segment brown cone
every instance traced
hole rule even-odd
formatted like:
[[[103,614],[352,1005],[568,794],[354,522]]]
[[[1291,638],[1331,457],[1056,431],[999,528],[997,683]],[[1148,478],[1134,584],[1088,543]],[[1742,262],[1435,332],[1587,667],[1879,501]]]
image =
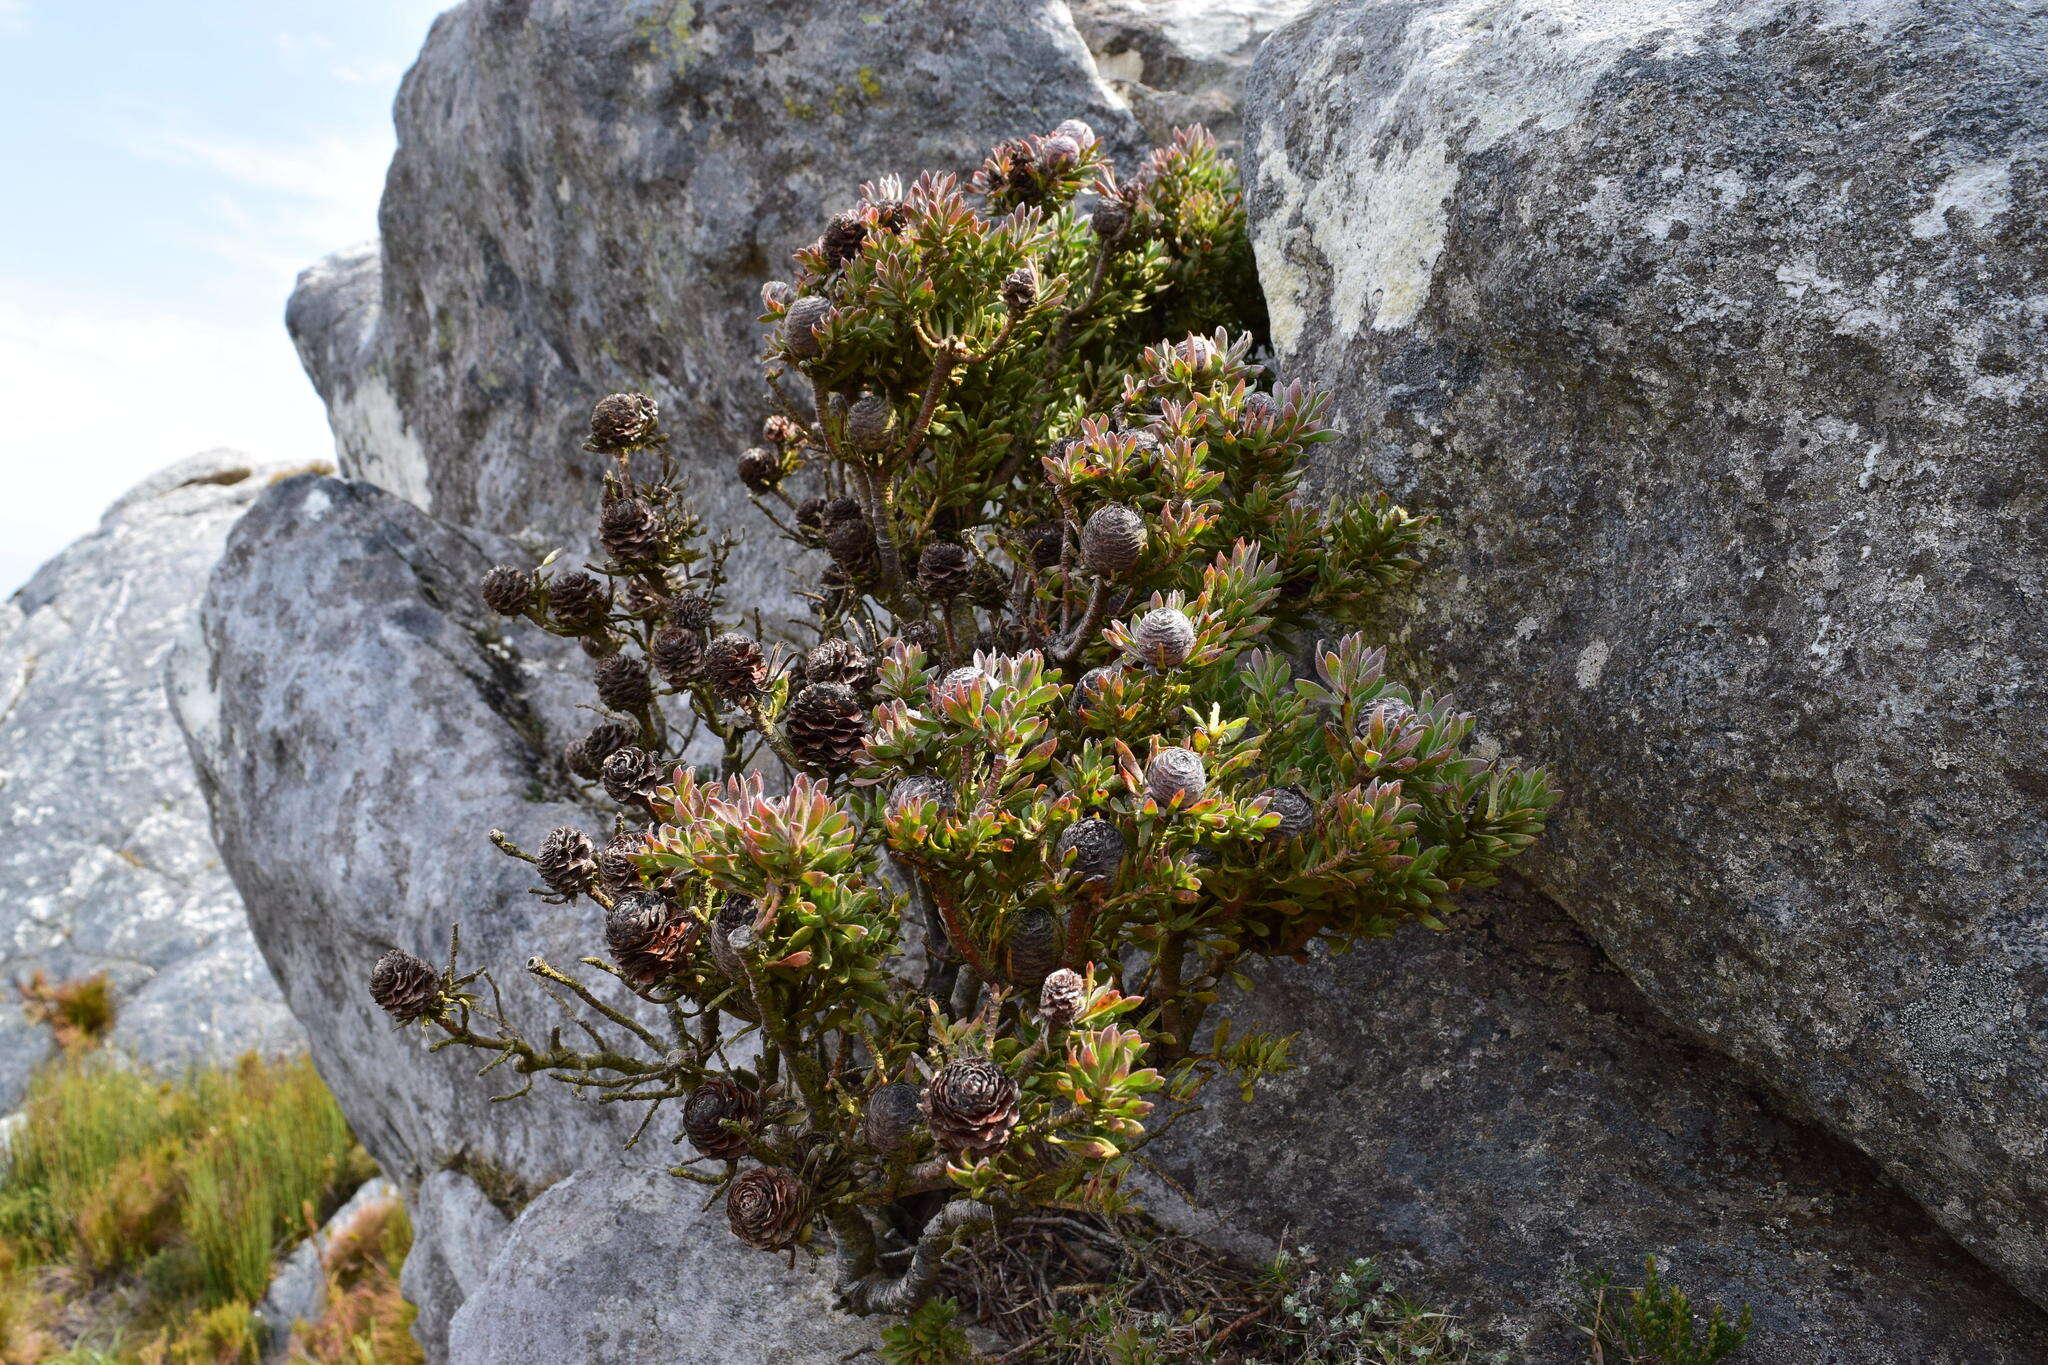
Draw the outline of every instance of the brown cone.
[[[792,749],[804,763],[827,772],[838,772],[854,765],[864,748],[867,725],[867,712],[851,689],[839,683],[820,682],[807,685],[791,704],[784,721],[784,733]]]
[[[811,1218],[810,1192],[796,1175],[779,1168],[758,1166],[741,1174],[726,1187],[729,1225],[735,1236],[748,1245],[763,1250],[779,1250],[796,1243]]]
[[[551,831],[544,841],[535,859],[536,870],[542,881],[558,896],[571,897],[588,892],[594,882],[596,870],[593,842],[583,832],[572,827],[562,827]]]
[[[400,1024],[438,1015],[441,1002],[439,974],[426,962],[395,947],[386,952],[375,964],[369,979],[369,991],[374,1002]]]
[[[976,1057],[952,1061],[935,1075],[924,1090],[922,1111],[935,1139],[946,1151],[983,1156],[1004,1146],[1019,1117],[1020,1093],[1016,1082],[992,1060]]]
[[[643,986],[661,980],[682,966],[694,937],[695,922],[682,908],[654,893],[636,892],[620,897],[606,913],[605,935],[609,951],[628,980]]]
[[[729,1076],[714,1076],[692,1092],[684,1105],[683,1130],[701,1154],[717,1159],[734,1160],[748,1151],[746,1136],[726,1129],[722,1124],[730,1119],[752,1127],[759,1117],[760,1099],[756,1091]]]

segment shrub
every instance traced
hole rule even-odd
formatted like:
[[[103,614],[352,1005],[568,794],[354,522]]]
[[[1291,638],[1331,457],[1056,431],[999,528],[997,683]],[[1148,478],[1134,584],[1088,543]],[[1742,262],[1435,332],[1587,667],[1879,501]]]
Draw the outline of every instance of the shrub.
[[[1603,1270],[1582,1277],[1577,1317],[1579,1328],[1590,1340],[1593,1357],[1607,1365],[1712,1365],[1737,1351],[1747,1339],[1753,1322],[1750,1310],[1745,1306],[1734,1321],[1727,1320],[1720,1305],[1713,1306],[1704,1322],[1696,1321],[1687,1294],[1662,1280],[1655,1257],[1647,1257],[1643,1285],[1622,1291]]]
[[[50,1029],[60,1048],[67,1051],[97,1046],[110,1031],[116,1014],[111,981],[104,971],[90,977],[51,984],[43,972],[35,972],[29,981],[18,987],[26,1014],[35,1022]]]
[[[1237,173],[1201,131],[1183,133],[1122,182],[1083,124],[999,146],[965,189],[949,175],[870,185],[763,295],[769,389],[782,405],[735,472],[812,572],[806,648],[764,643],[723,599],[728,536],[712,536],[685,504],[654,399],[618,393],[595,405],[588,450],[609,461],[591,565],[494,568],[480,587],[493,610],[579,641],[591,659],[600,719],[563,757],[616,811],[610,829],[550,831],[531,852],[494,830],[499,849],[532,863],[543,897],[598,907],[618,1004],[538,957],[527,968],[569,1004],[590,1045],[535,1041],[506,1013],[487,970],[463,971],[455,937],[440,969],[395,946],[373,968],[370,993],[390,1014],[524,1077],[542,1073],[613,1102],[645,1102],[641,1132],[672,1102],[698,1155],[674,1173],[717,1188],[736,1237],[763,1250],[833,1245],[844,1304],[859,1312],[915,1309],[958,1238],[1004,1211],[1050,1205],[1112,1211],[1158,1098],[1185,1105],[1221,1074],[1246,1087],[1286,1064],[1285,1039],[1236,1032],[1217,1014],[1247,955],[1301,956],[1439,918],[1538,833],[1551,798],[1544,777],[1470,755],[1471,716],[1391,681],[1363,633],[1384,593],[1422,565],[1430,524],[1385,499],[1305,496],[1306,458],[1328,439],[1324,398],[1301,384],[1262,389]]]

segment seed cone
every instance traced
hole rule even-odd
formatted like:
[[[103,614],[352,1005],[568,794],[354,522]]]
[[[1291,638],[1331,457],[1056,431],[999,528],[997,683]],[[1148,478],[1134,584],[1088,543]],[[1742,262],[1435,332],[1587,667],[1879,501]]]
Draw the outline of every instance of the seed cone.
[[[782,327],[782,336],[785,347],[791,355],[799,359],[815,359],[821,352],[821,345],[815,334],[819,327],[825,323],[833,311],[830,302],[819,296],[807,296],[792,303],[785,314]]]
[[[885,449],[893,435],[896,422],[894,407],[885,397],[873,393],[863,395],[848,407],[843,426],[845,443],[854,453],[873,454]]]
[[[652,645],[652,659],[655,667],[671,687],[686,688],[697,678],[702,665],[705,653],[705,643],[701,632],[685,626],[668,626],[657,634]]]
[[[578,776],[591,781],[601,778],[604,761],[631,741],[634,733],[625,726],[612,722],[602,722],[580,739],[565,746],[564,756],[567,766]]]
[[[1013,310],[1020,310],[1028,307],[1037,300],[1039,289],[1037,274],[1033,268],[1026,266],[1013,270],[1005,279],[1001,289],[1001,296],[1006,306]]]
[[[1028,527],[1019,535],[1027,550],[1032,567],[1041,572],[1051,569],[1059,563],[1063,546],[1064,531],[1058,524],[1044,523]]]
[[[1363,738],[1368,734],[1375,719],[1378,719],[1383,729],[1390,737],[1399,735],[1402,730],[1418,720],[1418,713],[1412,705],[1398,698],[1388,696],[1371,703],[1359,716],[1355,728],[1356,735]]]
[[[1024,990],[1036,989],[1057,966],[1064,943],[1064,927],[1059,918],[1043,908],[1026,908],[1015,917],[1004,945],[1004,969],[1010,984]]]
[[[927,1085],[922,1098],[922,1112],[936,1142],[949,1152],[983,1156],[1003,1147],[1017,1121],[1021,1096],[1016,1082],[993,1061],[976,1057],[953,1061],[940,1070]]]
[[[558,896],[571,897],[586,893],[593,885],[596,872],[595,853],[591,840],[581,831],[572,827],[559,827],[548,834],[535,858],[536,872],[547,887]]]
[[[814,496],[805,499],[798,504],[795,515],[795,525],[800,537],[809,543],[822,545],[822,533],[827,511],[831,504],[825,499]]]
[[[768,494],[781,484],[784,473],[782,459],[773,452],[763,447],[753,447],[743,453],[736,465],[736,473],[742,484],[755,493]]]
[[[1168,747],[1155,754],[1146,767],[1147,792],[1162,806],[1170,806],[1177,797],[1186,805],[1200,800],[1206,791],[1206,771],[1201,757],[1191,750],[1181,747]]]
[[[1131,216],[1129,208],[1119,200],[1105,199],[1096,206],[1090,216],[1090,224],[1095,233],[1106,243],[1113,243],[1122,238],[1130,226]]]
[[[828,225],[820,240],[820,248],[829,265],[836,267],[845,264],[856,256],[867,234],[867,225],[858,214],[849,212],[836,215]]]
[[[748,1245],[763,1250],[780,1250],[796,1243],[810,1219],[810,1193],[797,1176],[777,1167],[757,1167],[740,1174],[727,1188],[728,1223],[735,1236]]]
[[[1108,682],[1122,674],[1121,666],[1112,664],[1090,670],[1082,675],[1075,685],[1069,702],[1075,711],[1085,714],[1097,696]]]
[[[1113,877],[1121,866],[1126,850],[1126,841],[1115,825],[1098,817],[1087,817],[1071,825],[1060,835],[1055,847],[1056,859],[1063,860],[1070,850],[1074,856],[1073,867],[1085,881],[1102,881]]]
[[[951,811],[954,805],[952,789],[942,778],[926,775],[914,775],[902,779],[892,788],[886,804],[887,815],[896,816],[915,801],[930,801],[941,811]]]
[[[803,762],[826,771],[838,772],[853,765],[864,748],[867,725],[866,711],[853,691],[840,683],[818,682],[806,686],[792,702],[784,721],[784,733],[791,747]]]
[[[1140,657],[1155,668],[1163,671],[1177,667],[1186,662],[1192,651],[1196,636],[1195,628],[1186,614],[1174,608],[1162,607],[1146,612],[1132,633]]]
[[[1045,979],[1040,989],[1039,1010],[1054,1027],[1063,1028],[1070,1025],[1077,1016],[1084,995],[1085,983],[1079,974],[1067,968],[1060,968],[1050,973]]]
[[[836,504],[827,507],[827,517],[822,530],[823,546],[832,558],[851,578],[858,579],[871,573],[877,561],[878,552],[873,530],[865,517],[857,509],[850,515],[834,515]]]
[[[587,449],[597,453],[620,454],[654,443],[658,435],[659,408],[651,396],[635,393],[620,393],[601,398],[593,407]]]
[[[849,640],[836,638],[820,642],[809,650],[804,663],[804,678],[811,683],[836,683],[861,693],[873,687],[878,677],[875,661]]]
[[[609,611],[609,595],[604,583],[591,575],[577,571],[565,574],[553,582],[549,590],[549,605],[556,624],[563,632],[571,634],[586,634],[602,629]]]
[[[1136,566],[1143,553],[1147,539],[1147,530],[1142,516],[1132,508],[1120,503],[1109,503],[1097,509],[1084,525],[1081,537],[1081,555],[1088,567],[1103,578],[1114,580],[1124,577]]]
[[[966,593],[970,601],[985,610],[994,611],[1005,605],[1009,595],[1009,585],[1002,573],[995,566],[984,561],[976,561],[972,566]]]
[[[602,780],[608,795],[620,804],[635,805],[649,801],[662,784],[663,775],[659,761],[651,754],[635,746],[626,746],[617,750],[606,759],[602,772]]]
[[[595,857],[596,881],[610,894],[617,896],[643,889],[640,870],[633,856],[645,852],[648,846],[645,834],[634,830],[625,830],[616,835]]]
[[[487,606],[495,613],[506,616],[516,616],[522,614],[534,599],[536,585],[535,578],[530,572],[509,566],[497,566],[488,571],[480,582],[481,595]]]
[[[396,1021],[406,1023],[438,1015],[441,1007],[440,975],[426,962],[395,947],[379,958],[370,974],[369,989],[373,1001]]]
[[[715,605],[707,598],[697,593],[686,593],[675,598],[671,606],[671,612],[674,623],[679,626],[702,633],[708,631],[714,623]]]
[[[603,659],[594,670],[594,682],[600,702],[609,710],[624,712],[637,711],[652,701],[653,695],[646,659],[620,652]]]
[[[659,558],[662,546],[663,527],[659,517],[645,501],[631,497],[611,498],[605,503],[600,516],[599,535],[608,552],[619,562],[625,564],[642,564],[654,562]]]
[[[742,700],[759,694],[766,679],[767,665],[765,657],[757,644],[750,638],[736,632],[728,632],[715,638],[707,648],[703,664],[704,675],[720,696],[729,700]]]
[[[701,1154],[717,1159],[735,1160],[747,1152],[747,1135],[728,1130],[722,1125],[728,1120],[751,1126],[759,1119],[760,1099],[756,1091],[730,1076],[714,1076],[692,1092],[684,1104],[683,1130]]]
[[[916,1087],[905,1083],[893,1082],[879,1087],[869,1096],[862,1115],[861,1134],[867,1145],[878,1153],[892,1155],[903,1151],[913,1143],[923,1121],[920,1093]]]
[[[920,592],[933,601],[946,601],[956,597],[968,588],[974,563],[966,547],[957,543],[938,541],[926,545],[918,561],[916,576]]]
[[[711,929],[710,944],[713,959],[720,972],[730,981],[742,984],[745,980],[745,973],[739,949],[730,939],[734,931],[744,928],[750,932],[759,907],[753,897],[730,893],[725,899]]]
[[[606,913],[605,932],[608,949],[626,978],[636,984],[645,985],[660,980],[682,966],[693,938],[694,921],[683,909],[658,894],[635,891],[620,897]]]
[[[1259,799],[1268,812],[1280,815],[1280,825],[1266,834],[1267,840],[1286,840],[1302,836],[1312,831],[1317,823],[1316,806],[1307,796],[1294,787],[1275,787],[1260,793]]]

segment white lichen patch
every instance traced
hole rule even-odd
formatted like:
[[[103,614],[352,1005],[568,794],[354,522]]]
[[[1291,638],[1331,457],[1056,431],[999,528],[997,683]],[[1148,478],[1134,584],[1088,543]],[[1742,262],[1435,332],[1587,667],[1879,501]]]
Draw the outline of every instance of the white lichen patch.
[[[335,434],[338,464],[345,476],[373,483],[423,510],[432,512],[429,463],[422,442],[410,431],[392,390],[380,375],[364,372],[353,388],[336,395],[329,408],[329,422]]]
[[[1563,128],[1577,119],[1614,66],[1633,53],[1669,58],[1731,43],[1751,27],[1782,14],[1788,0],[1754,0],[1729,6],[1725,0],[1457,0],[1414,14],[1393,42],[1362,52],[1358,41],[1334,40],[1300,56],[1290,79],[1300,101],[1326,101],[1320,145],[1344,150],[1313,168],[1294,165],[1274,129],[1267,129],[1256,162],[1269,207],[1256,221],[1256,246],[1280,350],[1293,350],[1310,315],[1311,288],[1326,288],[1329,329],[1336,335],[1407,329],[1420,314],[1449,231],[1448,207],[1467,162],[1512,137]],[[1889,7],[1835,0],[1811,18],[1830,24],[1882,25],[1892,21]],[[1742,202],[1752,189],[1740,176],[1724,168],[1709,177],[1703,193],[1724,210]],[[1328,278],[1322,282],[1298,260],[1306,232]]]
[[[1575,680],[1579,688],[1589,690],[1598,686],[1605,668],[1611,656],[1611,647],[1605,640],[1595,640],[1581,651],[1575,666]]]
[[[1926,240],[1946,234],[1950,229],[1948,215],[1953,210],[1972,226],[1981,226],[2012,208],[2010,193],[2012,158],[1966,166],[1953,171],[1935,190],[1929,207],[1910,221],[1910,230],[1915,238]]]

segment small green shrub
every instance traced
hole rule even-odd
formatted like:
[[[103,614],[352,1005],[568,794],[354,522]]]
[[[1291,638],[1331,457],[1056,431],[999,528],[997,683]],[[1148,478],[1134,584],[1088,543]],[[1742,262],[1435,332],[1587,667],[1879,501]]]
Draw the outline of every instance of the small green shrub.
[[[888,1365],[963,1365],[973,1359],[971,1344],[956,1323],[960,1306],[950,1298],[927,1300],[902,1321],[883,1330],[883,1356]]]
[[[1732,1323],[1725,1318],[1722,1307],[1715,1305],[1703,1321],[1697,1321],[1687,1294],[1662,1280],[1655,1257],[1648,1257],[1643,1285],[1622,1291],[1603,1270],[1582,1277],[1582,1293],[1577,1305],[1576,1324],[1592,1341],[1593,1359],[1601,1365],[1712,1365],[1737,1351],[1748,1338],[1752,1323],[1751,1312],[1746,1306]]]

